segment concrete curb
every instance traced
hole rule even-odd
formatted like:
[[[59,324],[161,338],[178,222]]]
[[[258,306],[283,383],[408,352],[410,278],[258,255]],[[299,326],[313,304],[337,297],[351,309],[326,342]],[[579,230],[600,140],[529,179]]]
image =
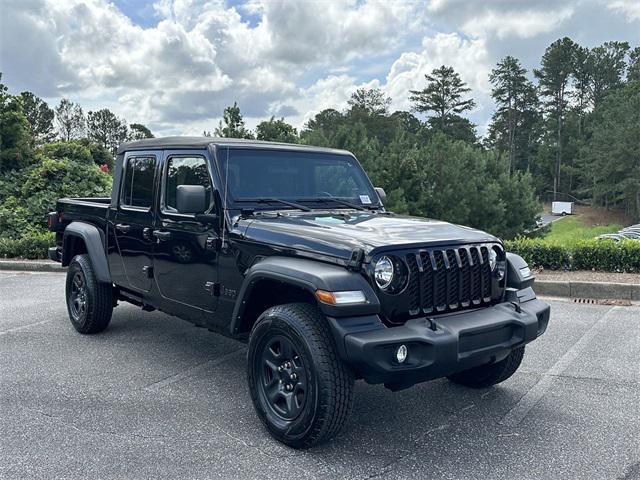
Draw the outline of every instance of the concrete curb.
[[[640,301],[640,284],[610,283],[575,281],[563,281],[535,280],[534,289],[537,295],[557,297],[639,301]],[[52,272],[65,272],[67,267],[62,267],[60,263],[47,260],[2,260],[0,262],[0,270]]]
[[[640,301],[640,284],[616,283],[589,282],[579,281],[552,281],[536,280],[533,287],[536,293],[540,295],[573,298],[601,299],[618,300]]]
[[[62,267],[60,263],[48,260],[12,260],[0,259],[0,270],[28,271],[53,272],[62,272],[66,271],[66,267]]]

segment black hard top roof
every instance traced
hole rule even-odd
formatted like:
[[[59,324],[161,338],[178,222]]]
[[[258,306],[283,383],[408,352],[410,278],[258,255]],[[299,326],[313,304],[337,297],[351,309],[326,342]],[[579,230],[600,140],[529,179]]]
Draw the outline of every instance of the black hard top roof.
[[[310,152],[318,152],[340,154],[349,154],[349,151],[304,145],[231,138],[176,136],[168,137],[152,138],[122,143],[118,148],[117,153],[120,154],[128,151],[137,150],[172,149],[178,149],[205,148],[210,145],[255,148],[278,149],[296,150]]]

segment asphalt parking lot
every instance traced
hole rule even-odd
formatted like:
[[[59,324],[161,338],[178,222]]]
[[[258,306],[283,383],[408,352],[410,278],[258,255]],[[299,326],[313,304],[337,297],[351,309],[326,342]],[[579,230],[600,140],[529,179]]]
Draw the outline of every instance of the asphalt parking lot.
[[[127,478],[297,478],[434,478],[535,479],[543,478],[640,479],[640,308],[574,304],[567,301],[552,301],[552,319],[546,335],[528,347],[523,366],[509,381],[488,390],[469,390],[440,379],[397,393],[361,382],[357,383],[354,412],[343,434],[329,444],[306,451],[291,450],[270,439],[254,414],[245,383],[244,345],[160,313],[145,313],[130,305],[119,305],[108,330],[97,336],[81,336],[71,328],[64,305],[64,274],[0,272],[0,478]]]

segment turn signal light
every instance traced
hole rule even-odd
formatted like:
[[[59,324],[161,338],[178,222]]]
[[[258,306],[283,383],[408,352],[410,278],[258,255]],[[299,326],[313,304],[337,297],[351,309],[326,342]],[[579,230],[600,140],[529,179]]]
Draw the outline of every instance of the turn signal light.
[[[316,290],[315,294],[317,299],[323,303],[331,305],[346,305],[351,304],[366,303],[366,297],[362,291],[349,291],[333,292],[322,290]]]

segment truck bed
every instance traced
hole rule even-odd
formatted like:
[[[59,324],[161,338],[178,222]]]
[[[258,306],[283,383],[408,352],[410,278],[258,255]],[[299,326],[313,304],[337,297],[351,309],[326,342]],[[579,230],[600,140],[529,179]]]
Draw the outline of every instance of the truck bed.
[[[57,205],[57,211],[63,213],[65,223],[76,220],[84,221],[95,225],[102,230],[106,227],[107,214],[111,198],[109,197],[82,197],[80,198],[63,198],[58,200]]]

